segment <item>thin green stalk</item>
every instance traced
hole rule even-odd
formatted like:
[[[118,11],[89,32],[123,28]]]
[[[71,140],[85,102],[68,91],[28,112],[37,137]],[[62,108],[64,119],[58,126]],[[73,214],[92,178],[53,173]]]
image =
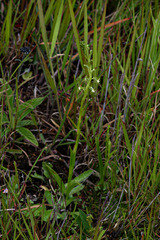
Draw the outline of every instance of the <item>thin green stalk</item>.
[[[69,171],[68,182],[71,182],[73,174],[74,166],[75,166],[76,154],[79,142],[81,130],[81,124],[84,111],[85,103],[86,98],[87,100],[87,96],[89,92],[89,88],[91,83],[92,77],[92,72],[90,71],[88,71],[89,74],[88,83],[85,89],[83,97],[81,101],[81,105],[80,108],[78,121],[77,128],[77,133],[76,142],[73,150],[71,150],[71,154],[70,161]]]

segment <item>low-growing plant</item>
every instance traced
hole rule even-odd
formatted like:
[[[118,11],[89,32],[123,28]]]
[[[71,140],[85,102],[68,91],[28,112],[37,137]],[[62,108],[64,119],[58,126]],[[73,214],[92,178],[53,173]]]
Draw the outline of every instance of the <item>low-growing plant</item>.
[[[92,170],[84,171],[86,172],[82,173],[81,174],[70,181],[68,183],[64,184],[62,179],[60,177],[52,168],[50,164],[44,163],[43,162],[44,175],[52,181],[55,180],[57,183],[59,187],[60,192],[61,192],[64,199],[64,207],[66,207],[77,198],[72,195],[77,194],[84,188],[84,185],[81,183],[83,182],[92,174]]]
[[[15,100],[15,96],[14,92],[11,87],[7,82],[0,78],[1,82],[1,91],[0,98],[2,103],[0,111],[0,127],[1,148],[0,152],[14,152],[14,150],[7,147],[9,143],[12,143],[12,146],[14,146],[14,143],[18,140],[16,135],[19,134],[22,136],[22,139],[19,139],[19,142],[22,142],[24,138],[36,146],[38,146],[38,142],[33,134],[26,126],[35,126],[36,124],[35,120],[34,118],[26,119],[36,107],[42,103],[44,99],[44,97],[36,98],[29,100],[25,102],[19,102],[19,100]]]
[[[160,33],[159,29],[160,25],[159,1],[121,0],[112,14],[110,1],[90,1],[86,0],[79,2],[74,0],[60,1],[49,0],[25,1],[10,0],[6,5],[1,0],[0,37],[0,155],[1,190],[0,195],[0,238],[5,239],[92,239],[96,240],[105,239],[159,239],[159,195],[160,176],[159,167],[160,162],[159,139],[159,94],[160,90],[159,73],[160,50],[159,45]],[[26,83],[35,85],[35,89],[37,96],[46,96],[47,105],[41,104],[45,98],[34,98],[27,89],[25,94],[30,94],[30,100],[26,101],[20,94],[20,88]],[[22,151],[31,161],[30,170],[24,169],[22,162]],[[31,196],[37,191],[36,203],[28,194],[28,186],[32,183]],[[42,142],[37,138],[38,134],[33,135],[32,128],[37,128],[40,134]],[[31,60],[27,75],[22,69]],[[12,165],[12,157],[10,153],[14,153],[17,165]],[[39,113],[33,110],[38,106]],[[61,159],[68,170],[63,167]],[[30,82],[31,73],[33,77]]]

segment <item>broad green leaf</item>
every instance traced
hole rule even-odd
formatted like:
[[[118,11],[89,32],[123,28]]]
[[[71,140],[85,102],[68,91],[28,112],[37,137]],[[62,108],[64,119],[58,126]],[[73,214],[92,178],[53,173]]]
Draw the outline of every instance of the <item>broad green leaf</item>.
[[[66,207],[71,204],[72,203],[70,202],[77,201],[77,197],[71,197],[67,199],[66,203]]]
[[[47,209],[49,210],[45,210],[43,218],[43,221],[48,222],[48,220],[52,221],[50,220],[54,217],[51,218],[52,215],[53,217],[53,211],[55,210],[51,209]],[[41,215],[40,214],[40,216],[41,216]]]
[[[38,143],[35,137],[29,129],[22,127],[18,127],[16,130],[19,134],[29,141],[36,146],[38,146]]]
[[[80,183],[86,180],[93,172],[92,170],[88,170],[84,172],[78,176],[73,179],[72,181],[79,183]]]
[[[85,187],[81,184],[80,183],[85,181],[92,173],[93,171],[91,170],[87,170],[89,171],[86,171],[75,178],[70,182],[66,184],[65,183],[66,191],[66,197],[70,197],[68,196],[76,193],[77,193],[83,189]]]
[[[50,205],[53,205],[53,197],[51,192],[47,190],[46,190],[44,194],[45,197],[47,201]]]
[[[58,174],[54,171],[48,163],[43,163],[42,165],[44,170],[46,171],[44,173],[46,177],[52,179],[53,177],[56,181],[63,195],[65,192],[65,186],[62,180]]]
[[[26,102],[25,102],[19,106],[17,116],[18,120],[18,124],[20,124],[20,121],[24,118],[33,110],[39,105],[42,103],[45,98],[46,97],[39,97],[41,98],[36,98],[29,100]]]
[[[71,190],[70,192],[70,196],[71,195],[75,194],[81,191],[84,187],[85,186],[81,184]]]
[[[31,120],[22,120],[18,122],[17,127],[22,127],[31,125],[35,125],[35,123]]]
[[[44,181],[44,177],[42,175],[38,174],[35,172],[35,173],[31,175],[31,177],[42,180],[43,181]]]
[[[30,80],[32,76],[33,72],[32,74],[32,71],[28,72],[25,72],[22,76],[23,79],[26,80]]]
[[[74,188],[79,184],[74,181],[72,181],[64,186],[66,186],[65,192],[66,196],[66,198],[68,198],[72,189]]]

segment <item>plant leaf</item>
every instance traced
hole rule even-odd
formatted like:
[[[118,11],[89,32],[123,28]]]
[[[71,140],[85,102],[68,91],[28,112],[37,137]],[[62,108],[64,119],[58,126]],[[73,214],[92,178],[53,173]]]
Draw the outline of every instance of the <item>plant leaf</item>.
[[[90,229],[89,223],[87,221],[87,216],[80,208],[79,213],[79,215],[82,222],[82,224],[85,230],[88,232]]]
[[[18,127],[16,130],[18,133],[30,142],[36,146],[38,146],[38,143],[35,137],[32,133],[31,131],[26,128],[22,127]]]
[[[79,183],[80,183],[86,180],[93,172],[92,170],[88,170],[84,172],[72,180],[73,181]]]
[[[51,41],[52,43],[51,44],[50,57],[52,57],[52,56],[56,42],[59,30],[61,20],[63,9],[63,1],[61,0],[61,4],[59,8],[58,15],[56,19],[56,22],[54,30],[52,37],[52,41]]]
[[[65,186],[62,180],[58,174],[54,171],[48,163],[44,163],[42,164],[44,171],[44,173],[47,178],[54,178],[59,186],[60,189],[63,195],[65,192]]]
[[[25,117],[33,110],[39,105],[42,103],[45,98],[43,97],[39,97],[41,98],[36,98],[29,100],[25,102],[19,106],[17,115],[18,123],[16,124],[20,124],[20,121]]]
[[[19,121],[19,124],[18,122],[17,127],[29,126],[30,125],[35,125],[35,123],[33,121],[28,119],[29,120],[25,120]]]
[[[68,0],[68,2],[70,13],[71,18],[73,27],[74,34],[76,42],[77,48],[79,55],[80,60],[82,68],[83,68],[84,63],[83,62],[81,49],[80,44],[80,39],[78,31],[76,22],[73,10],[73,6],[72,5],[71,0]]]
[[[78,186],[73,188],[70,192],[70,196],[71,195],[75,194],[81,191],[84,187],[85,186],[81,184],[79,185]]]

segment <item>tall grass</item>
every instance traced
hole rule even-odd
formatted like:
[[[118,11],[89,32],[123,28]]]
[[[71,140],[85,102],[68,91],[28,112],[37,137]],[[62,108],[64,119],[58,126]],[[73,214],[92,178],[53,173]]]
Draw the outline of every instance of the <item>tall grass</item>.
[[[1,22],[0,46],[0,158],[1,185],[0,190],[1,197],[0,208],[0,235],[2,239],[29,239],[159,239],[159,220],[160,174],[159,170],[160,158],[159,136],[160,132],[159,101],[159,73],[160,51],[159,45],[160,33],[159,29],[160,17],[158,1],[120,1],[115,11],[108,16],[109,1],[89,1],[85,0],[80,3],[76,1],[39,1],[9,1],[5,7],[1,2],[2,15]],[[31,71],[32,77],[22,83],[26,67]],[[30,52],[25,58],[20,54],[23,46],[30,48]],[[36,202],[32,201],[27,192],[36,195]],[[30,166],[29,170],[23,168],[22,158],[26,165]],[[30,85],[26,89],[27,100],[23,94],[26,84]]]

